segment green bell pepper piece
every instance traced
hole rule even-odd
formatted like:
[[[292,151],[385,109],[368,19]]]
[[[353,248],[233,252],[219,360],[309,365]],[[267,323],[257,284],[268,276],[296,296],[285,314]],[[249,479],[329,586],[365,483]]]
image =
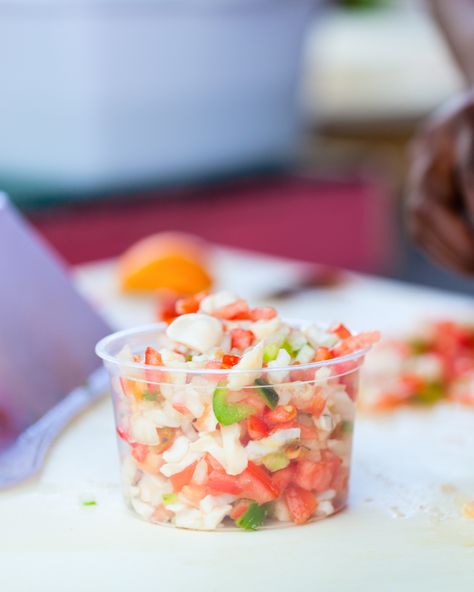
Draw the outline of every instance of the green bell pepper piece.
[[[268,509],[267,504],[259,505],[255,502],[252,502],[246,512],[239,518],[235,521],[236,525],[245,530],[250,531],[255,531],[264,521],[267,514]]]
[[[213,408],[214,414],[219,423],[226,426],[243,421],[248,417],[256,412],[256,409],[252,406],[245,403],[232,403],[227,400],[228,389],[223,386],[218,386],[214,392],[213,397]]]
[[[279,400],[279,396],[277,392],[261,378],[255,380],[256,389],[259,394],[264,400],[267,406],[273,409],[278,405]]]

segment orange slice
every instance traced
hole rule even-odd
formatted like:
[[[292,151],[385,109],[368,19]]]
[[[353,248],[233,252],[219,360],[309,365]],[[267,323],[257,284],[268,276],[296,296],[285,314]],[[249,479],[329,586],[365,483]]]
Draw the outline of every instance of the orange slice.
[[[119,279],[121,288],[125,292],[153,292],[163,289],[171,290],[181,295],[193,294],[211,287],[212,281],[208,268],[208,257],[209,249],[203,241],[191,235],[176,233],[160,233],[141,240],[128,249],[121,257],[119,263]]]

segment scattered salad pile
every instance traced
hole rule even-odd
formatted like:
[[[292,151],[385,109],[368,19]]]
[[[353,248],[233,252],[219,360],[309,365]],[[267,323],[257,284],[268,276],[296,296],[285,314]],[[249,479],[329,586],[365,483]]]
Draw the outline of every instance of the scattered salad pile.
[[[383,342],[373,350],[364,369],[363,392],[362,405],[371,410],[388,410],[403,405],[431,405],[442,400],[453,401],[468,405],[474,405],[474,326],[451,321],[430,322],[410,338]]]
[[[346,505],[353,423],[358,382],[358,370],[368,349],[379,337],[377,332],[353,335],[342,323],[325,330],[314,323],[298,328],[285,323],[272,308],[250,308],[247,302],[227,292],[211,294],[202,294],[178,301],[172,311],[168,310],[166,326],[145,333],[138,348],[136,339],[121,349],[109,365],[112,375],[117,425],[123,464],[123,485],[126,498],[133,510],[146,520],[194,529],[213,529],[228,524],[252,531],[272,521],[300,524],[331,515]]]

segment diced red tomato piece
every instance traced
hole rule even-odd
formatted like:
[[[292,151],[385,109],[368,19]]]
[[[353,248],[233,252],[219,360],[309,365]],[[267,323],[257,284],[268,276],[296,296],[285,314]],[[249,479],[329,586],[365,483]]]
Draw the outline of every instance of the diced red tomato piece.
[[[251,346],[255,339],[255,336],[252,331],[239,328],[236,328],[231,331],[231,348],[235,348],[242,351],[246,349]]]
[[[236,476],[229,475],[219,471],[212,471],[208,477],[207,486],[208,490],[211,495],[230,494],[237,495],[242,492],[242,488]]]
[[[283,469],[277,471],[272,474],[272,480],[274,484],[279,490],[281,495],[293,481],[295,474],[295,467],[293,463],[292,463]]]
[[[252,462],[249,462],[247,468],[238,476],[238,481],[243,490],[243,494],[245,497],[253,500],[260,504],[266,503],[275,499],[279,496],[279,491],[273,482],[269,473],[262,467],[257,465]]]
[[[330,453],[324,453],[321,461],[315,462],[304,459],[300,460],[297,464],[295,476],[295,483],[300,487],[306,490],[314,490],[318,492],[322,492],[328,489],[342,461],[337,456]]]
[[[296,524],[303,524],[313,515],[317,507],[317,502],[315,496],[310,491],[306,491],[296,486],[289,486],[284,493],[284,498],[292,521]]]
[[[249,437],[253,440],[258,440],[267,436],[268,436],[270,430],[265,421],[256,415],[251,415],[247,420],[247,429]]]
[[[295,483],[300,487],[306,490],[312,490],[313,486],[313,477],[315,473],[316,469],[316,463],[312,461],[303,459],[297,463],[294,478]]]
[[[339,466],[332,480],[331,484],[331,488],[339,492],[346,492],[348,487],[349,475],[348,468],[341,466]]]
[[[311,403],[311,412],[313,416],[317,418],[320,417],[326,406],[326,399],[322,396],[319,394],[317,394],[312,398]]]
[[[315,426],[309,426],[301,424],[297,424],[300,429],[300,438],[303,439],[311,439],[313,440],[318,438],[318,431]]]
[[[222,359],[222,363],[224,367],[229,368],[230,368],[234,366],[239,362],[241,358],[238,356],[227,354],[225,354]]]
[[[250,505],[251,501],[249,500],[239,500],[233,507],[230,513],[230,518],[234,520],[238,520],[248,509]]]
[[[325,461],[316,464],[313,473],[312,489],[318,492],[322,492],[326,490],[330,487],[332,480],[337,469],[333,464]]]
[[[293,363],[294,369],[290,373],[291,381],[303,381],[301,382],[309,381],[314,381],[315,370],[311,368],[300,369],[297,367],[301,364],[298,362]]]
[[[271,320],[277,316],[276,310],[272,307],[259,307],[249,310],[249,317],[251,321],[255,322],[259,320]]]
[[[156,383],[162,382],[164,377],[164,373],[160,371],[156,370],[145,370],[145,377],[147,381],[147,386],[149,390],[153,393],[158,391],[158,387]],[[155,366],[162,366],[163,363],[161,354],[152,347],[147,347],[145,351],[145,364]]]
[[[148,445],[138,444],[138,443],[132,445],[132,451],[131,453],[137,462],[142,463],[146,458],[149,452],[149,447]]]
[[[161,354],[156,350],[150,346],[146,348],[145,353],[145,364],[159,366],[161,366],[163,363]]]
[[[284,430],[299,427],[298,423],[296,419],[286,422],[279,423],[272,426],[271,433],[273,433],[280,430]]]
[[[297,410],[295,406],[291,405],[280,405],[273,409],[268,409],[265,415],[265,420],[269,425],[273,426],[277,424],[288,423],[295,419],[297,415]]]
[[[129,441],[129,436],[126,430],[123,428],[119,426],[116,427],[116,432],[121,439],[128,443]]]
[[[183,487],[191,482],[197,462],[194,462],[182,471],[171,476],[170,480],[173,486],[173,490],[176,492],[180,492]]]
[[[351,333],[344,324],[340,323],[338,323],[338,324],[331,328],[329,332],[335,333],[341,340],[345,340],[346,339],[352,335]]]
[[[170,293],[161,293],[158,298],[156,312],[156,316],[158,320],[168,323],[170,323],[177,317],[176,309],[177,295]]]
[[[317,362],[328,360],[333,358],[334,357],[329,348],[322,346],[316,350],[316,353],[314,361]]]
[[[184,298],[177,300],[175,307],[176,312],[178,315],[189,314],[198,312],[200,305],[201,301],[208,295],[208,291],[202,291],[187,298]]]
[[[249,320],[249,309],[248,305],[246,301],[242,299],[239,299],[231,303],[216,310],[212,313],[215,317],[226,320]]]

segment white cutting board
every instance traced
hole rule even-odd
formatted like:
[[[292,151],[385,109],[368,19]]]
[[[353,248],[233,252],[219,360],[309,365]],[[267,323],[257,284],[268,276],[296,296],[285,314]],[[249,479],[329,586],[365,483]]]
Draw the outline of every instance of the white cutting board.
[[[5,592],[37,590],[78,592],[99,590],[214,591],[355,591],[472,591],[474,587],[474,521],[461,516],[462,504],[474,497],[474,412],[452,406],[440,406],[427,412],[403,411],[384,418],[359,417],[356,432],[349,509],[323,522],[301,527],[257,532],[201,533],[159,527],[142,522],[127,513],[118,490],[118,472],[111,405],[107,398],[76,420],[58,440],[40,477],[0,494],[0,591]],[[345,320],[360,327],[378,327],[392,331],[428,315],[442,314],[462,317],[474,313],[473,299],[405,286],[397,283],[354,276],[344,287],[301,295],[281,306],[287,316]],[[217,256],[216,267],[220,282],[258,300],[270,288],[297,277],[303,267],[286,262],[224,251]],[[79,286],[99,304],[118,327],[149,320],[154,306],[149,301],[119,297],[115,287],[113,265],[103,264],[81,268],[77,275]],[[82,502],[93,498],[98,505],[85,507]]]

